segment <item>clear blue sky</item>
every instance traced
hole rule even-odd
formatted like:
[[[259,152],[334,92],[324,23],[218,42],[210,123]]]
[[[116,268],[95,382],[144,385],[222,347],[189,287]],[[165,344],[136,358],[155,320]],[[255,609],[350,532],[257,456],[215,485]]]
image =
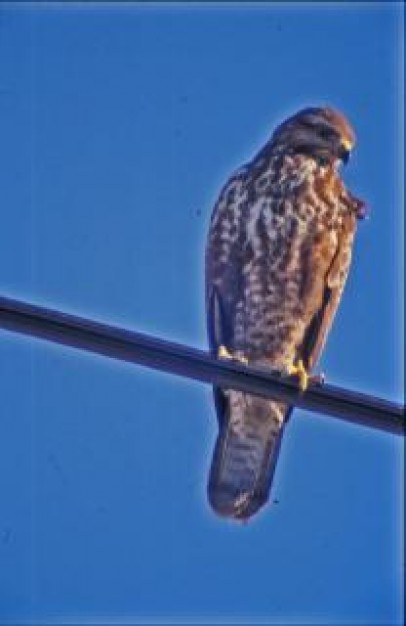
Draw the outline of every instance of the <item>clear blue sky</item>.
[[[402,400],[401,326],[402,204],[400,45],[401,6],[389,3],[334,6],[320,5],[168,7],[112,6],[2,5],[0,11],[0,180],[2,216],[0,235],[0,293],[206,348],[203,296],[203,254],[209,217],[217,194],[226,177],[261,146],[277,123],[302,106],[329,103],[346,113],[358,132],[358,147],[344,175],[350,189],[369,203],[371,219],[360,224],[351,276],[321,365],[330,382],[394,400]],[[0,340],[0,621],[88,619],[239,620],[246,623],[401,624],[402,567],[402,442],[396,437],[297,410],[286,432],[273,493],[280,503],[266,508],[245,527],[214,517],[206,502],[206,480],[217,427],[209,387],[2,332]]]

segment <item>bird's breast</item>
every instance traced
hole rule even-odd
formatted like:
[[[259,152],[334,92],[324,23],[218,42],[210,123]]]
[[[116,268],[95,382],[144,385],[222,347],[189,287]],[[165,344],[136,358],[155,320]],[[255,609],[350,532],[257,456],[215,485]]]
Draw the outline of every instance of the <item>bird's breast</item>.
[[[264,347],[267,360],[277,366],[290,361],[298,342],[305,332],[306,320],[306,292],[315,277],[310,274],[318,271],[314,261],[314,254],[318,254],[322,260],[321,273],[334,256],[340,231],[347,208],[338,201],[337,184],[333,176],[329,177],[325,174],[319,178],[312,172],[307,171],[305,175],[278,178],[279,183],[270,187],[268,193],[259,195],[247,208],[241,247],[243,280],[240,300],[236,309],[236,338],[240,349],[251,354],[253,359],[264,357]]]

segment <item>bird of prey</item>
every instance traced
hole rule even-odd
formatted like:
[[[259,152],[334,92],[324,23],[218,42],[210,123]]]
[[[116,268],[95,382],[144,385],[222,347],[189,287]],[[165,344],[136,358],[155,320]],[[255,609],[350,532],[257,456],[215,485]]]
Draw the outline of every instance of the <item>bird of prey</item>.
[[[210,351],[218,357],[231,358],[256,366],[267,367],[298,378],[301,390],[306,390],[310,373],[318,360],[338,306],[348,274],[357,219],[365,216],[364,203],[347,190],[340,176],[340,165],[347,162],[355,141],[354,131],[344,116],[330,107],[314,107],[301,110],[278,126],[266,144],[252,160],[234,173],[222,189],[211,218],[206,251],[206,306]],[[219,429],[208,482],[208,499],[215,512],[223,516],[243,520],[253,515],[268,499],[284,427],[293,408],[281,402],[262,398],[240,391],[215,387],[214,393]]]

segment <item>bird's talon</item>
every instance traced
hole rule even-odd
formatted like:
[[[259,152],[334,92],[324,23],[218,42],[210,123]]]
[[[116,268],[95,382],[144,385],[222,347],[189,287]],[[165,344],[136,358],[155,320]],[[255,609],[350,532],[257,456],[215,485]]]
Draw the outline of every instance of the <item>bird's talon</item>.
[[[249,360],[245,357],[237,353],[235,354],[230,353],[226,346],[222,345],[220,345],[217,354],[218,358],[224,358],[222,359],[232,360],[247,365]]]
[[[224,345],[220,345],[218,349],[218,353],[217,354],[218,358],[228,359],[232,359],[232,356]]]
[[[305,368],[302,360],[300,359],[296,365],[290,365],[288,368],[288,373],[289,375],[298,377],[299,381],[299,386],[302,393],[307,389],[309,382],[310,377]]]

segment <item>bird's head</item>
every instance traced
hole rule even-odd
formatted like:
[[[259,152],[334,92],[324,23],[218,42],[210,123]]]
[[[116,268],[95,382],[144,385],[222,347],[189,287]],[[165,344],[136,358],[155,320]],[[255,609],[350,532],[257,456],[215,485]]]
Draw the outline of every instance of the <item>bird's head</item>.
[[[339,112],[329,107],[313,108],[303,109],[282,123],[275,131],[272,137],[272,146],[290,154],[305,154],[317,160],[321,165],[347,163],[352,149],[355,143],[355,133],[346,118]]]

